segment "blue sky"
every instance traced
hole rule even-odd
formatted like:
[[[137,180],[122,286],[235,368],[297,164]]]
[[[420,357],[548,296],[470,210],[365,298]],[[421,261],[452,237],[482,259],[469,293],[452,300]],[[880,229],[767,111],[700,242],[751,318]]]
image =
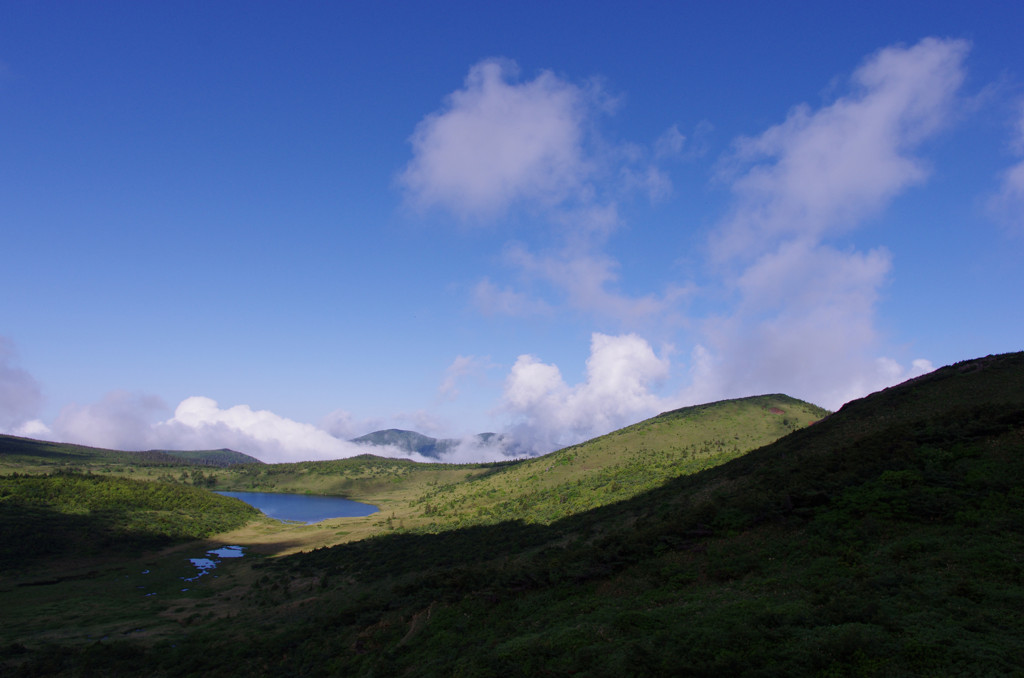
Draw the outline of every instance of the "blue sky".
[[[1024,6],[1019,3],[609,3],[0,2],[0,432],[125,449],[231,447],[271,461],[343,457],[363,451],[343,441],[379,428],[406,428],[445,438],[493,430],[542,453],[686,404],[778,391],[832,408],[945,363],[1021,348],[1024,229]],[[466,444],[450,457],[459,461],[500,458],[507,450]]]

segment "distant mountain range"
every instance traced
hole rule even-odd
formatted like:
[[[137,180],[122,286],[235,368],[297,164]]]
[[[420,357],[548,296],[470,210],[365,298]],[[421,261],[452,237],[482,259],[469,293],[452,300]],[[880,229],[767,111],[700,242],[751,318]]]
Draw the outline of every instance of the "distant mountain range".
[[[439,460],[442,456],[463,444],[467,444],[477,447],[500,447],[506,456],[524,456],[518,445],[504,436],[489,432],[475,435],[468,439],[438,439],[413,431],[397,429],[378,430],[349,441],[357,444],[371,446],[390,446],[408,452]]]

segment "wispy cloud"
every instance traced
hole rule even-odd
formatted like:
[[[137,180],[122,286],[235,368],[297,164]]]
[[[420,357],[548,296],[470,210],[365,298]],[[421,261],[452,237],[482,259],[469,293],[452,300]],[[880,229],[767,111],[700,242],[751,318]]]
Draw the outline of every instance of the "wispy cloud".
[[[548,316],[552,314],[553,310],[550,304],[541,299],[531,297],[526,293],[515,289],[508,285],[499,286],[491,281],[490,277],[485,277],[474,286],[473,293],[473,302],[477,309],[485,315],[499,315],[515,317]]]
[[[734,312],[705,320],[702,329],[702,343],[693,356],[694,372],[684,400],[691,403],[768,392],[784,392],[833,409],[850,400],[911,375],[891,360],[874,356],[878,341],[875,325],[875,309],[879,287],[883,284],[892,264],[884,249],[863,253],[839,251],[826,246],[793,241],[766,255],[747,268],[736,284],[740,299]]]
[[[48,433],[48,428],[36,419],[43,402],[41,387],[29,372],[16,366],[16,352],[14,342],[0,335],[0,433],[28,436],[35,435],[44,435]]]
[[[1007,169],[1001,176],[997,193],[990,201],[990,209],[997,219],[1015,231],[1024,234],[1024,159],[1023,159]],[[1011,152],[1019,156],[1024,157],[1024,101],[1019,106],[1012,139],[1010,145]]]
[[[687,139],[685,135],[680,132],[677,124],[674,124],[659,137],[654,145],[654,156],[659,159],[679,156],[682,152]]]
[[[554,234],[557,244],[533,253],[520,244],[510,246],[505,261],[527,291],[510,283],[497,284],[488,276],[474,287],[473,303],[485,313],[518,316],[548,314],[560,306],[622,321],[659,312],[672,302],[672,290],[660,298],[652,295],[634,299],[615,290],[617,262],[604,251],[607,239],[620,225],[615,200],[638,193],[656,201],[671,194],[672,182],[657,162],[681,155],[686,138],[674,124],[648,148],[637,144],[610,144],[601,139],[596,121],[610,112],[612,99],[594,81],[579,86],[544,70],[534,80],[520,81],[517,67],[510,61],[491,59],[472,66],[463,87],[450,95],[442,109],[423,118],[411,138],[413,157],[399,178],[409,201],[420,207],[439,207],[464,219],[497,220],[515,207],[522,207]]]
[[[651,317],[667,314],[689,292],[687,287],[670,285],[664,292],[638,296],[621,293],[615,289],[619,279],[619,264],[617,260],[599,251],[564,250],[540,255],[531,252],[517,244],[506,248],[505,259],[526,277],[548,283],[561,293],[568,307],[602,318],[609,318],[628,326],[633,326]]]
[[[458,355],[446,370],[442,381],[438,388],[439,397],[448,400],[452,400],[458,397],[460,389],[460,383],[470,377],[480,378],[489,370],[497,366],[488,357]]]
[[[723,174],[730,182],[737,202],[716,236],[717,255],[726,257],[760,253],[782,238],[817,238],[853,227],[862,219],[878,211],[898,193],[928,177],[928,166],[912,153],[923,141],[950,122],[957,92],[964,78],[963,62],[970,46],[964,41],[927,38],[912,47],[887,47],[871,57],[851,76],[851,93],[816,111],[805,105],[796,106],[782,123],[756,137],[737,139],[734,153],[722,164]]]
[[[739,138],[718,165],[718,178],[729,186],[733,202],[710,236],[706,280],[665,286],[661,292],[636,295],[620,293],[620,263],[605,250],[611,234],[621,226],[615,200],[632,191],[659,197],[671,189],[667,176],[654,162],[686,154],[687,138],[673,125],[649,149],[629,144],[594,154],[580,129],[561,138],[573,139],[572,150],[559,156],[577,168],[541,191],[534,185],[514,193],[518,200],[533,200],[562,239],[562,247],[507,243],[502,260],[526,289],[497,284],[488,277],[477,286],[476,299],[491,311],[523,316],[542,309],[570,308],[636,330],[648,319],[676,318],[691,331],[690,382],[670,398],[658,395],[657,384],[668,377],[671,365],[636,334],[594,336],[585,382],[570,387],[557,366],[528,355],[520,356],[507,376],[502,411],[516,419],[515,435],[541,448],[578,441],[670,406],[779,390],[830,407],[932,368],[923,358],[906,367],[879,353],[876,305],[893,267],[892,256],[881,246],[863,252],[832,242],[885,208],[900,193],[927,180],[930,168],[917,149],[956,117],[968,43],[930,38],[911,46],[888,47],[868,57],[851,77],[846,91],[822,107],[795,106],[783,122],[755,136]],[[683,319],[681,307],[693,299],[698,306],[720,309]],[[571,205],[564,195],[567,186],[587,187]],[[432,129],[449,111],[426,118],[421,129]],[[548,79],[543,94],[566,91]],[[509,198],[491,201],[496,210],[506,209]],[[475,106],[481,116],[494,115],[488,106]],[[501,74],[489,65],[491,82]],[[579,114],[576,123],[596,116]]]
[[[736,302],[732,310],[706,319],[693,359],[693,381],[686,394],[693,401],[779,389],[834,409],[847,400],[917,373],[930,365],[922,359],[905,369],[889,358],[875,355],[879,343],[875,327],[876,301],[893,265],[889,254],[882,247],[865,253],[831,246],[826,239],[851,229],[886,206],[898,194],[928,177],[927,162],[913,154],[920,144],[950,123],[954,116],[968,47],[963,41],[926,39],[911,47],[889,47],[872,56],[853,74],[851,92],[816,111],[805,105],[794,108],[785,121],[758,136],[738,140],[725,165],[736,204],[712,236],[712,250]]]

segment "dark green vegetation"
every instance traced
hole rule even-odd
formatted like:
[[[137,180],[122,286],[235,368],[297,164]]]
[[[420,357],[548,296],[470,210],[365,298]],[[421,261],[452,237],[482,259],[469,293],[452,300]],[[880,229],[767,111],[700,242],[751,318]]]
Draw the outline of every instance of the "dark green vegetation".
[[[202,596],[152,614],[179,624],[138,638],[127,627],[116,637],[84,643],[22,636],[4,627],[0,657],[10,675],[450,675],[483,676],[529,675],[868,676],[1024,675],[1024,391],[1024,353],[964,362],[849,404],[839,412],[755,451],[732,450],[729,437],[711,436],[732,459],[690,475],[688,442],[668,462],[663,439],[633,457],[680,469],[669,481],[588,510],[582,497],[559,518],[548,510],[546,499],[511,516],[530,519],[495,521],[488,511],[506,499],[484,500],[504,476],[535,480],[538,497],[558,496],[575,465],[580,486],[595,482],[581,497],[600,492],[599,478],[609,464],[589,464],[617,434],[528,463],[473,470],[464,484],[432,487],[418,506],[445,499],[435,514],[458,523],[460,496],[465,509],[484,509],[469,527],[444,531],[440,523],[301,554],[235,563],[226,578],[202,582]],[[621,435],[654,440],[671,418],[698,416],[699,408],[649,420]],[[29,598],[23,587],[0,594],[23,605]],[[638,470],[637,489],[648,482]]]
[[[175,458],[193,464],[220,467],[228,467],[243,464],[262,464],[263,462],[249,455],[229,449],[221,449],[217,450],[187,451],[161,451]]]
[[[0,434],[0,471],[9,470],[21,471],[33,470],[46,472],[76,470],[101,470],[125,467],[152,467],[189,465],[200,466],[227,467],[239,464],[263,464],[257,458],[228,449],[196,451],[154,450],[134,452],[121,451],[63,443],[56,443]]]
[[[465,474],[484,472],[501,464],[462,464],[424,463],[365,454],[338,460],[235,466],[217,473],[218,483],[225,489],[340,495],[347,496],[354,493],[360,496],[373,495],[399,486],[404,487],[414,484],[423,476],[450,475],[464,480]]]
[[[141,549],[166,546],[177,541],[192,540],[239,527],[258,516],[260,512],[243,502],[185,485],[141,481],[124,478],[59,472],[52,475],[0,475],[0,569],[7,574],[35,567],[45,558],[135,553]]]

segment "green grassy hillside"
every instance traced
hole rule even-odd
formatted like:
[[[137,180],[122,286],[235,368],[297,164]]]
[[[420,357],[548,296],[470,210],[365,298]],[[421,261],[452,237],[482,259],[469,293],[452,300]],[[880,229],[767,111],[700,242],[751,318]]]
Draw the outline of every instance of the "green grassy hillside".
[[[122,622],[108,621],[105,641],[71,640],[72,629],[17,635],[32,623],[2,627],[0,661],[11,675],[173,675],[534,676],[538,675],[853,676],[1023,675],[1024,621],[1024,361],[1024,353],[964,362],[850,404],[817,423],[712,468],[674,478],[624,500],[550,520],[511,520],[431,533],[406,531],[276,559],[243,559],[187,594],[144,608],[122,610]],[[477,473],[467,487],[522,469],[514,465]],[[567,465],[590,458],[583,445]],[[649,439],[664,421],[645,422]],[[664,441],[648,449],[655,461]],[[12,588],[7,600],[23,601]]]
[[[477,464],[423,463],[366,455],[340,460],[278,464],[238,463],[252,458],[228,450],[192,452],[169,451],[123,452],[8,437],[0,438],[0,471],[41,474],[55,470],[85,470],[142,479],[193,484],[207,488],[339,495],[382,507],[372,532],[399,529],[434,531],[517,518],[532,522],[550,522],[564,516],[631,497],[676,476],[695,472],[719,464],[807,425],[828,414],[820,408],[779,394],[726,401],[676,410],[601,437],[540,457],[518,461]]]
[[[411,506],[428,521],[427,529],[433,531],[454,526],[494,523],[510,519],[547,523],[569,515],[626,499],[658,486],[669,479],[716,466],[826,417],[828,411],[784,395],[768,395],[719,402],[671,411],[604,436],[539,457],[499,467],[457,483],[435,486],[412,501]]]
[[[87,470],[97,471],[137,467],[182,466],[204,466],[225,467],[241,464],[263,464],[258,459],[232,450],[177,451],[173,450],[122,451],[63,443],[56,443],[0,434],[0,472],[41,472]]]
[[[228,449],[219,449],[217,450],[191,450],[187,451],[175,450],[163,450],[159,451],[190,464],[196,464],[208,466],[225,467],[244,464],[264,464],[259,459],[243,453]]]
[[[182,460],[160,451],[140,452],[128,452],[63,443],[56,443],[0,434],[0,472],[48,472],[60,470],[107,467],[114,465],[174,465],[181,464]]]
[[[189,486],[105,476],[61,473],[50,475],[0,475],[0,569],[7,575],[37,566],[44,559],[95,555],[132,554],[143,549],[165,546],[176,541],[192,540],[238,527],[256,518],[260,513],[243,502]]]
[[[827,416],[826,410],[783,395],[766,395],[689,407],[667,413],[586,442],[539,457],[509,462],[477,464],[427,464],[368,455],[333,461],[231,467],[217,472],[217,488],[340,495],[381,506],[378,528],[433,531],[518,518],[530,522],[549,522],[565,516],[625,499],[662,484],[670,478],[716,466]]]

